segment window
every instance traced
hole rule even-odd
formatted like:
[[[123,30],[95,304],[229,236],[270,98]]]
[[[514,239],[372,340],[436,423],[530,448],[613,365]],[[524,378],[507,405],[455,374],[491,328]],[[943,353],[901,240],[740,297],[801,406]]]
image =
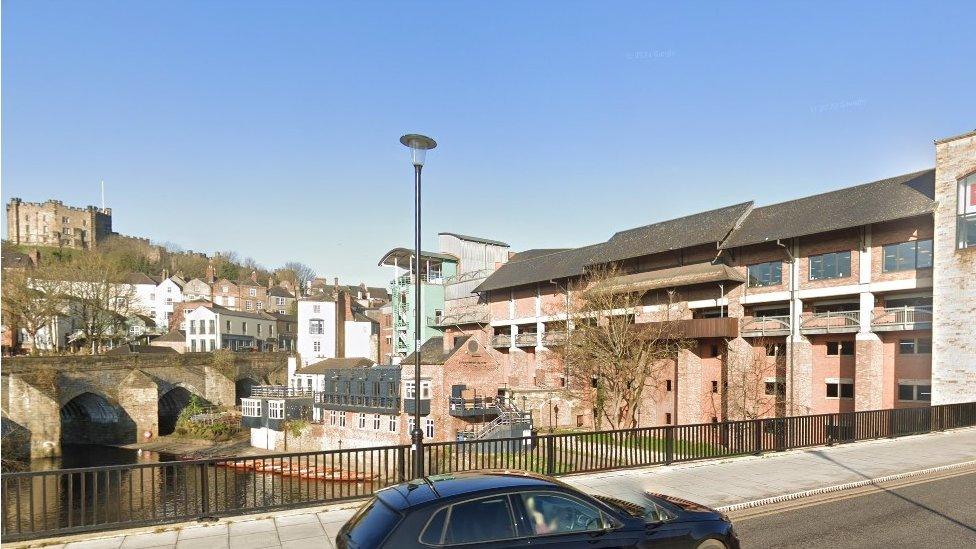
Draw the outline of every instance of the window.
[[[883,246],[883,272],[891,272],[932,267],[933,241],[929,239],[887,245]]]
[[[444,528],[440,540],[440,544],[450,545],[459,544],[476,544],[513,538],[516,536],[512,512],[507,496],[501,495],[456,504],[450,507],[448,523]],[[429,533],[425,530],[421,536],[425,539],[436,539],[436,524],[427,524],[433,530]]]
[[[309,333],[315,335],[324,334],[324,320],[320,319],[311,319],[309,322]]]
[[[667,379],[665,382],[666,391],[669,392],[673,391],[672,390],[672,381],[671,379]]]
[[[374,414],[373,419],[373,429],[375,430],[379,430],[381,426],[381,416],[378,414]]]
[[[264,308],[264,302],[259,300],[259,301],[256,302],[256,308],[259,310],[263,310]]]
[[[411,417],[408,417],[408,433],[412,433],[414,429],[415,425],[415,419],[413,416],[409,416]]]
[[[932,344],[931,339],[925,338],[911,338],[909,339],[901,339],[899,342],[899,354],[931,354],[932,348]]]
[[[284,401],[278,400],[272,400],[268,401],[269,419],[284,419]]]
[[[196,341],[195,339],[191,339],[190,344],[191,342],[191,352],[196,352]]]
[[[774,286],[782,284],[782,261],[774,261],[747,266],[748,276],[748,287],[754,287]]]
[[[231,331],[231,322],[232,321],[228,320],[226,322],[226,331],[229,332]]]
[[[826,397],[829,398],[846,398],[844,399],[854,398],[854,384],[852,379],[842,379],[830,378],[826,380]]]
[[[313,306],[313,313],[319,313],[321,309],[320,305],[316,304],[314,305]]]
[[[211,319],[209,321],[209,333],[214,335],[215,331],[215,320]]]
[[[257,335],[260,336],[262,335],[262,325],[261,323],[257,323],[256,328],[257,326]]]
[[[959,182],[957,214],[957,245],[959,249],[972,247],[976,247],[976,172]]]
[[[424,420],[424,436],[427,438],[434,438],[434,422],[433,418],[427,417]]]
[[[339,426],[341,427],[345,427],[346,425],[346,413],[340,410],[339,415]]]
[[[192,334],[196,334],[196,320],[190,320],[189,325],[189,333]]]
[[[250,300],[246,300],[245,303],[245,309],[248,310],[252,310],[253,306],[253,302]]]
[[[845,251],[812,256],[809,257],[809,280],[818,280],[838,278],[842,278],[851,276],[851,251]]]
[[[404,398],[408,400],[415,398],[414,396],[415,384],[413,380],[404,381]]]
[[[224,293],[228,293],[229,289],[228,290],[228,286],[224,285],[221,290]]]
[[[330,416],[330,425],[334,427],[337,423],[338,416],[338,412],[334,410],[330,410],[329,414]]]
[[[602,530],[607,523],[604,514],[598,509],[575,498],[561,494],[538,492],[527,492],[520,495],[526,511],[528,522],[535,535],[539,536]]]
[[[151,293],[149,297],[149,298],[151,301],[155,301],[155,293]]]
[[[365,429],[366,427],[366,414],[364,413],[359,413],[358,418],[358,428],[361,429]]]
[[[275,304],[279,306],[283,306],[285,303],[285,299],[282,297],[276,297],[275,300]]]
[[[718,381],[713,380],[712,383],[712,393],[717,393],[719,392]]]
[[[261,417],[261,400],[256,399],[241,398],[241,414],[245,417]]]
[[[256,296],[256,289],[254,288],[249,288],[249,296],[254,297]]]
[[[388,418],[388,430],[395,433],[398,429],[398,416],[390,415]]]
[[[783,352],[778,343],[765,343],[765,352],[767,356],[782,356]]]
[[[209,342],[209,351],[213,352],[215,349],[215,341],[214,339],[210,339]]]
[[[899,380],[898,385],[898,401],[912,401],[929,402],[931,399],[931,385],[929,380]]]
[[[671,413],[665,413],[665,423],[666,425],[670,425],[672,422],[672,417]]]
[[[829,356],[853,356],[855,352],[855,345],[853,341],[846,341],[836,342],[826,342],[826,354]]]
[[[420,399],[431,399],[431,381],[421,380],[420,389]]]
[[[778,378],[767,378],[764,383],[764,393],[768,396],[785,396],[786,393],[785,388],[785,381]]]
[[[246,321],[242,321],[242,334],[244,334],[246,335],[248,331],[247,328],[247,323]]]

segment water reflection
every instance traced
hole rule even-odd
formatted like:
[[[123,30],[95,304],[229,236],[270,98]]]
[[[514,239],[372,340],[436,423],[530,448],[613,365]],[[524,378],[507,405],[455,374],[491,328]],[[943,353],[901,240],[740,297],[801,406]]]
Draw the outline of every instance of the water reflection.
[[[30,470],[37,471],[103,466],[177,461],[178,455],[111,446],[72,444],[62,444],[62,457],[35,459],[30,461]]]

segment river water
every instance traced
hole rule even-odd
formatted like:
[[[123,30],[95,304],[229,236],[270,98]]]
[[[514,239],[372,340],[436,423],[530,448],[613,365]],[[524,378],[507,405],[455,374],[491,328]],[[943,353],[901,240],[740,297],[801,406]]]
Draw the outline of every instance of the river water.
[[[81,468],[114,465],[121,465],[177,461],[178,455],[110,446],[71,444],[62,444],[62,457],[53,458],[35,459],[30,461],[30,471],[45,471],[59,469]]]

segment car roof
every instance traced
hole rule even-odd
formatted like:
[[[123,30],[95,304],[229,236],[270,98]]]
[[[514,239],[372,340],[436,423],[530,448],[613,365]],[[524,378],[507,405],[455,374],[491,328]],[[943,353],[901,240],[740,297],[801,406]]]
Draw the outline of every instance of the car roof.
[[[493,471],[464,472],[429,476],[378,491],[377,495],[383,502],[397,510],[403,510],[433,501],[465,495],[475,495],[496,490],[527,487],[532,488],[561,488],[566,485],[551,478],[526,472],[501,470]]]

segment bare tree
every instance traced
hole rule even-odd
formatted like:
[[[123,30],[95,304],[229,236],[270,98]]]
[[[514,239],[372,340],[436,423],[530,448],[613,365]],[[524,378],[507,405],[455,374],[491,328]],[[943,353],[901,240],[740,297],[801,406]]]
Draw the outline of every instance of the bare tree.
[[[727,353],[726,368],[725,417],[736,420],[765,418],[777,414],[778,405],[782,403],[785,395],[785,385],[781,375],[783,367],[783,344],[770,342],[760,338],[753,341],[751,348],[745,353]]]
[[[593,387],[594,407],[598,428],[604,421],[612,428],[631,428],[635,423],[645,398],[656,398],[653,390],[668,376],[679,351],[690,344],[681,334],[682,305],[671,299],[657,305],[655,313],[649,318],[643,314],[646,293],[618,284],[619,271],[612,266],[593,269],[570,289],[573,297],[567,316],[569,328],[565,344],[555,350],[570,365],[569,374],[576,387]]]
[[[88,251],[62,266],[60,274],[57,278],[62,284],[62,294],[66,296],[67,306],[80,322],[80,331],[93,354],[99,353],[106,341],[123,337],[128,319],[137,309],[136,294],[133,286],[124,282],[126,271],[99,254]]]
[[[11,270],[3,274],[2,287],[2,308],[3,324],[13,331],[21,329],[32,343],[32,354],[36,354],[39,349],[37,339],[41,330],[50,324],[54,318],[63,311],[64,301],[59,282],[50,277],[50,268],[42,265],[31,271]]]
[[[308,286],[315,277],[315,271],[307,265],[300,262],[289,262],[284,265],[283,270],[290,271],[293,273],[296,286],[296,291],[299,296],[306,293]]]

